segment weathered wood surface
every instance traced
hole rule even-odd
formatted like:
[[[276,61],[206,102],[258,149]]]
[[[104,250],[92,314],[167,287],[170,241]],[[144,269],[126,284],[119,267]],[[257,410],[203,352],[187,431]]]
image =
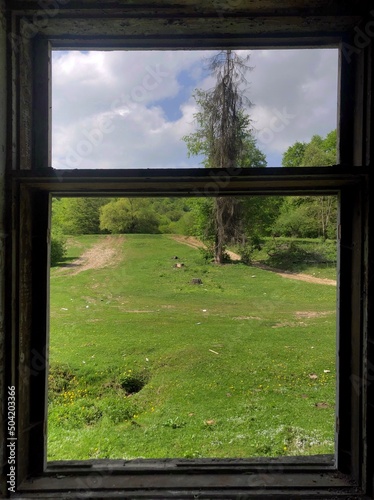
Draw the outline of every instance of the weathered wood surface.
[[[18,86],[19,102],[19,127],[17,133],[19,152],[19,161],[18,168],[28,170],[32,168],[32,137],[33,89],[32,81],[33,77],[32,50],[32,45],[31,40],[24,39],[22,44],[19,45],[19,50],[16,56],[19,66],[17,70],[20,85]]]
[[[201,46],[209,46],[209,39],[215,36],[224,37],[230,44],[230,37],[246,35],[249,40],[258,37],[297,35],[303,36],[313,35],[322,39],[324,35],[335,34],[340,35],[352,29],[369,9],[368,2],[364,0],[353,2],[333,0],[328,2],[321,0],[289,0],[282,2],[271,0],[254,0],[250,2],[243,0],[224,1],[220,0],[209,0],[202,2],[192,0],[176,3],[169,1],[151,0],[147,2],[127,1],[100,1],[90,0],[55,2],[53,6],[43,8],[44,4],[38,0],[10,0],[8,5],[12,12],[24,21],[24,35],[33,37],[38,34],[54,37],[76,36],[80,39],[98,36],[106,38],[115,37],[141,37],[139,43],[144,43],[144,38],[167,36],[172,47],[172,37],[185,37],[184,45],[188,47],[188,37],[199,38]]]
[[[84,489],[88,489],[90,485],[101,490],[134,490],[139,489],[144,490],[151,489],[180,489],[184,490],[199,489],[244,489],[249,493],[251,489],[259,491],[285,488],[285,487],[313,489],[328,492],[329,489],[346,490],[350,485],[347,477],[335,472],[329,473],[320,472],[316,473],[285,473],[281,470],[277,473],[265,473],[258,474],[249,472],[233,473],[207,473],[195,474],[191,485],[191,475],[183,472],[173,473],[158,470],[157,474],[151,473],[130,472],[126,474],[102,474],[98,473],[88,474],[79,473],[78,477],[64,476],[60,474],[39,478],[35,478],[31,481],[25,481],[21,486],[20,491],[30,492],[47,490],[52,491],[57,490],[64,491]]]
[[[162,469],[167,470],[198,470],[202,472],[212,471],[216,472],[220,471],[237,470],[240,472],[262,472],[266,469],[271,472],[280,471],[294,471],[302,472],[322,469],[325,471],[336,469],[334,455],[327,455],[301,456],[296,457],[292,456],[276,457],[230,458],[216,458],[184,459],[180,458],[172,459],[168,458],[160,459],[134,459],[130,460],[116,459],[66,460],[50,461],[47,465],[46,474],[53,475],[57,471],[61,474],[67,474],[70,472],[79,470],[85,472],[99,470],[103,472],[108,470],[112,471],[116,470],[122,473],[124,470],[135,469],[138,471],[146,471]]]
[[[76,10],[80,8],[89,9],[106,9],[110,10],[119,9],[136,9],[142,12],[146,12],[152,9],[167,10],[171,8],[182,10],[188,10],[198,13],[209,11],[221,10],[225,12],[262,13],[280,14],[303,13],[307,12],[319,15],[325,14],[336,15],[342,14],[351,15],[367,11],[370,4],[367,0],[361,0],[354,2],[347,0],[331,0],[327,2],[324,0],[283,0],[280,2],[277,0],[236,0],[232,1],[222,0],[205,0],[203,3],[198,0],[183,0],[183,2],[174,2],[171,0],[147,0],[147,2],[140,2],[137,0],[120,0],[116,1],[112,0],[71,0],[68,2],[63,2],[59,3],[59,9],[69,11]],[[12,0],[8,2],[13,10],[40,9],[41,5],[39,0]]]
[[[349,61],[344,55],[342,49],[339,52],[339,67],[338,104],[338,143],[337,147],[338,155],[338,162],[343,165],[353,165],[354,152],[353,154],[354,145],[353,141],[354,125],[355,97],[355,74],[352,70],[355,60]],[[345,36],[341,44],[353,44],[351,36]]]
[[[0,429],[4,429],[5,403],[5,363],[6,359],[5,350],[5,327],[6,323],[5,310],[5,289],[6,249],[7,231],[8,229],[5,224],[5,181],[6,159],[6,142],[7,138],[6,131],[7,122],[5,113],[7,100],[6,89],[6,72],[0,70],[0,110],[4,110],[0,114],[0,274],[0,375]],[[6,69],[6,39],[4,9],[5,5],[4,0],[0,0],[0,68]],[[0,464],[4,464],[6,460],[5,456],[6,454],[5,442],[2,437],[0,430]],[[0,497],[5,494],[6,487],[4,475],[0,479]]]
[[[124,37],[122,41],[124,46],[128,37],[153,37],[168,36],[172,47],[171,37],[176,36],[186,37],[185,47],[189,47],[187,37],[198,37],[202,42],[204,37],[223,36],[247,36],[250,44],[250,38],[257,36],[267,37],[272,35],[285,36],[297,31],[300,36],[313,34],[317,37],[320,33],[333,34],[341,34],[359,23],[360,17],[345,16],[338,18],[331,16],[298,16],[276,17],[268,16],[254,17],[250,15],[221,17],[215,13],[209,13],[202,17],[177,15],[177,13],[166,16],[164,12],[158,16],[152,15],[140,18],[134,13],[130,16],[119,12],[118,16],[95,17],[85,18],[83,12],[79,18],[70,18],[63,15],[49,19],[45,27],[37,30],[41,34],[55,39],[61,36],[71,36],[75,35],[82,39],[86,37]],[[209,47],[209,38],[205,43]]]
[[[34,39],[33,66],[33,90],[32,137],[33,148],[32,155],[32,164],[41,168],[47,168],[51,166],[51,154],[52,148],[51,137],[52,133],[51,128],[52,119],[51,74],[51,60],[50,45],[47,39]]]
[[[16,394],[18,414],[17,439],[17,464],[18,476],[20,480],[27,476],[29,465],[28,461],[30,429],[30,394],[31,356],[32,303],[32,237],[32,197],[29,190],[21,188],[14,197],[15,213],[19,207],[19,215],[15,217],[16,237],[13,257],[15,264],[13,273],[14,313],[12,329],[12,334],[14,341],[13,353],[18,358],[13,368],[16,384]]]
[[[126,170],[54,170],[50,169],[39,171],[37,176],[31,172],[16,172],[13,177],[15,181],[34,189],[46,190],[58,195],[67,194],[83,195],[92,194],[130,194],[136,196],[153,195],[214,196],[220,193],[231,194],[244,194],[248,193],[267,194],[286,193],[293,194],[302,193],[307,194],[322,192],[333,194],[345,186],[350,186],[366,182],[366,169],[343,169],[336,167],[323,167],[315,169],[301,168],[236,169],[232,170],[218,169],[148,169]]]

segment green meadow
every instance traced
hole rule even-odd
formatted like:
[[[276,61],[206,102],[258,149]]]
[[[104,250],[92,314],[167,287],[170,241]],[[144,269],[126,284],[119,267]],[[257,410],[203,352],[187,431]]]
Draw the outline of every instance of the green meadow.
[[[335,327],[336,290],[334,286],[287,279],[273,272],[246,265],[239,262],[219,266],[206,262],[200,251],[172,239],[171,235],[110,235],[69,237],[67,258],[64,264],[51,269],[50,344],[48,440],[48,460],[106,458],[160,458],[241,457],[326,454],[334,451],[336,332]],[[201,284],[191,283],[199,277]]]

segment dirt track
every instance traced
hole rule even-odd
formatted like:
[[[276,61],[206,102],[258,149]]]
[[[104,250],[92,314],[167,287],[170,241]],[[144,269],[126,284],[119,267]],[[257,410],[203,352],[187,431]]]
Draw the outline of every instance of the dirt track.
[[[83,253],[78,259],[60,268],[61,272],[69,272],[69,274],[74,275],[86,270],[104,268],[119,262],[122,257],[122,245],[124,241],[124,236],[114,236],[108,235]]]
[[[285,278],[297,280],[312,283],[328,285],[332,286],[336,286],[337,282],[334,280],[326,278],[320,278],[313,276],[301,273],[294,273],[278,269],[259,263],[254,262],[252,265],[254,267],[273,272]]]
[[[262,264],[254,262],[252,266],[268,271],[273,272],[282,277],[289,279],[297,280],[311,283],[327,285],[334,286],[337,284],[335,280],[324,278],[320,278],[306,274],[289,272],[278,269]],[[205,248],[204,244],[196,238],[190,236],[174,235],[173,234],[172,238],[177,241],[181,243],[189,246],[195,248]],[[228,254],[232,260],[237,261],[241,259],[239,255],[232,252],[228,251]]]

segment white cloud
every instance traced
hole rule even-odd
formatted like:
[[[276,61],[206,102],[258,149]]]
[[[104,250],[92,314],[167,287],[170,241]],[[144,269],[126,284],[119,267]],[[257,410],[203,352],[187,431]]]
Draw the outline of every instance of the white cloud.
[[[280,51],[260,51],[252,53],[252,62],[256,66],[251,75],[252,82],[249,93],[254,106],[251,111],[254,128],[258,131],[259,145],[269,156],[280,155],[291,145],[296,141],[309,141],[314,134],[326,135],[330,131],[336,128],[337,122],[337,91],[338,57],[337,50],[285,50]],[[265,142],[260,141],[262,136],[273,139]],[[279,114],[286,117],[283,122],[279,118]]]
[[[197,111],[190,92],[195,88],[210,88],[214,81],[206,75],[201,61],[204,54],[198,51],[98,52],[75,52],[53,53],[53,167],[58,168],[152,168],[197,166],[199,159],[187,159],[187,149],[181,138],[194,130],[193,114]],[[325,134],[336,126],[337,52],[333,51],[311,50],[310,51],[252,51],[251,64],[256,67],[248,76],[250,83],[248,94],[254,105],[250,111],[257,134],[260,148],[278,164],[285,149],[297,140],[309,140],[314,133]],[[170,114],[175,107],[179,108],[178,117]]]

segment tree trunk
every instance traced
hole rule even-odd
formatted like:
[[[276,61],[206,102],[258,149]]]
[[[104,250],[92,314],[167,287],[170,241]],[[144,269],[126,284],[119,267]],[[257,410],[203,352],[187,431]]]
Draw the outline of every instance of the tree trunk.
[[[215,198],[214,217],[215,241],[214,252],[214,260],[216,264],[223,264],[224,260],[225,235],[224,218],[224,198],[220,197]]]
[[[217,232],[216,234],[214,250],[214,262],[217,264],[223,264],[224,262],[224,247],[222,243],[218,237]]]

